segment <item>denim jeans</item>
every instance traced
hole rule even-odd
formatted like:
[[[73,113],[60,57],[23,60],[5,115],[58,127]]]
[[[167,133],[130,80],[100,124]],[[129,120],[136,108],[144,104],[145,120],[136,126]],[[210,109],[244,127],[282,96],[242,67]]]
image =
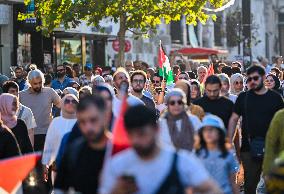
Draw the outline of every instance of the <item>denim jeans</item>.
[[[241,158],[243,165],[244,169],[244,173],[245,181],[244,186],[245,194],[254,194],[256,193],[256,189],[260,179],[262,170],[262,161],[256,160],[252,158],[250,152],[241,152]]]

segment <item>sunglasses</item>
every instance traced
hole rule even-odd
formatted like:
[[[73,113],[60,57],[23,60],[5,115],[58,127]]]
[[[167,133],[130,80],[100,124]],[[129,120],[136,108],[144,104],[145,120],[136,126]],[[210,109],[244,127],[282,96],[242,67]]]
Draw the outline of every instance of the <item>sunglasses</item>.
[[[160,81],[154,80],[152,80],[152,83],[160,83]]]
[[[251,82],[252,80],[257,81],[259,80],[260,76],[254,76],[252,77],[248,77],[247,82]]]
[[[243,82],[241,81],[242,82],[236,81],[233,83],[236,85],[243,85]]]
[[[182,105],[183,105],[183,101],[181,100],[177,100],[179,101],[171,101],[170,100],[169,105],[174,106],[175,104]]]
[[[69,100],[71,99],[65,99],[64,103],[65,105],[68,104],[73,104],[77,105],[78,103],[75,99]]]

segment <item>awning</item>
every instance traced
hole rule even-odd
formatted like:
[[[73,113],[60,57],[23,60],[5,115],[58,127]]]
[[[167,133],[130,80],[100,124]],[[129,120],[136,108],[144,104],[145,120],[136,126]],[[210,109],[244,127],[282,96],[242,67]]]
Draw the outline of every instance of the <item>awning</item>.
[[[193,48],[185,47],[187,48],[182,48],[178,50],[171,51],[171,55],[175,55],[175,53],[180,54],[187,56],[209,56],[213,54],[220,55],[227,55],[228,53],[228,51],[226,50],[221,50],[209,48]]]

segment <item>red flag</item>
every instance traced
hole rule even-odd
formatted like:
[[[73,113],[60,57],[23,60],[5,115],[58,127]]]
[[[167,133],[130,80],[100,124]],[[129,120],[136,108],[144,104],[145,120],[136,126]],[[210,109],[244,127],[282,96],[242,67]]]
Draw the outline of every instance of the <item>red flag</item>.
[[[128,107],[127,100],[127,95],[124,95],[121,106],[120,111],[120,113],[117,119],[116,120],[113,131],[112,144],[112,150],[111,155],[113,155],[121,151],[130,147],[130,145],[126,130],[124,124],[124,116],[126,111]]]
[[[211,63],[208,68],[207,73],[204,79],[202,80],[202,84],[205,84],[205,82],[208,76],[209,78],[210,75],[214,75],[214,67],[212,63]]]
[[[163,64],[164,64],[166,60],[166,56],[162,46],[161,41],[160,42],[159,50],[158,54],[158,58],[159,68],[162,68],[163,70]]]
[[[28,174],[35,166],[38,160],[40,159],[41,155],[42,154],[34,153],[33,154],[29,154],[22,156],[15,157],[3,160],[0,161],[0,191],[4,192],[11,193],[17,189],[17,185],[18,187],[23,179],[25,179]]]

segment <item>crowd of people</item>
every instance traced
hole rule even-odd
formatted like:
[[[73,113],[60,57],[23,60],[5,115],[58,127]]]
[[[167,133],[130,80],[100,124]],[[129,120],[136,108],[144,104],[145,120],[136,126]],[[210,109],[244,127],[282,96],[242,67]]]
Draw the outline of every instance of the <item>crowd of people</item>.
[[[284,154],[280,155],[284,148],[284,118],[282,57],[275,57],[275,63],[270,65],[266,59],[260,58],[258,64],[253,64],[246,70],[240,62],[225,63],[215,60],[211,62],[215,72],[208,73],[209,67],[203,64],[179,63],[173,65],[174,83],[168,84],[158,71],[142,61],[126,61],[125,65],[114,70],[109,67],[96,67],[89,63],[84,65],[64,63],[56,66],[48,65],[42,70],[35,65],[31,65],[27,68],[17,67],[11,77],[0,74],[0,160],[11,157],[38,151],[42,152],[41,166],[31,173],[23,183],[23,193],[61,193],[74,191],[85,194],[128,194],[132,193],[147,194],[178,194],[187,193],[234,194],[242,192],[246,194],[259,193],[284,193],[284,180],[280,170],[284,163]],[[122,116],[130,147],[114,155],[110,154],[116,119]],[[26,183],[31,176],[36,177],[38,185],[42,184],[45,188],[32,188]],[[127,98],[127,109],[124,115],[120,115],[124,97]]]

